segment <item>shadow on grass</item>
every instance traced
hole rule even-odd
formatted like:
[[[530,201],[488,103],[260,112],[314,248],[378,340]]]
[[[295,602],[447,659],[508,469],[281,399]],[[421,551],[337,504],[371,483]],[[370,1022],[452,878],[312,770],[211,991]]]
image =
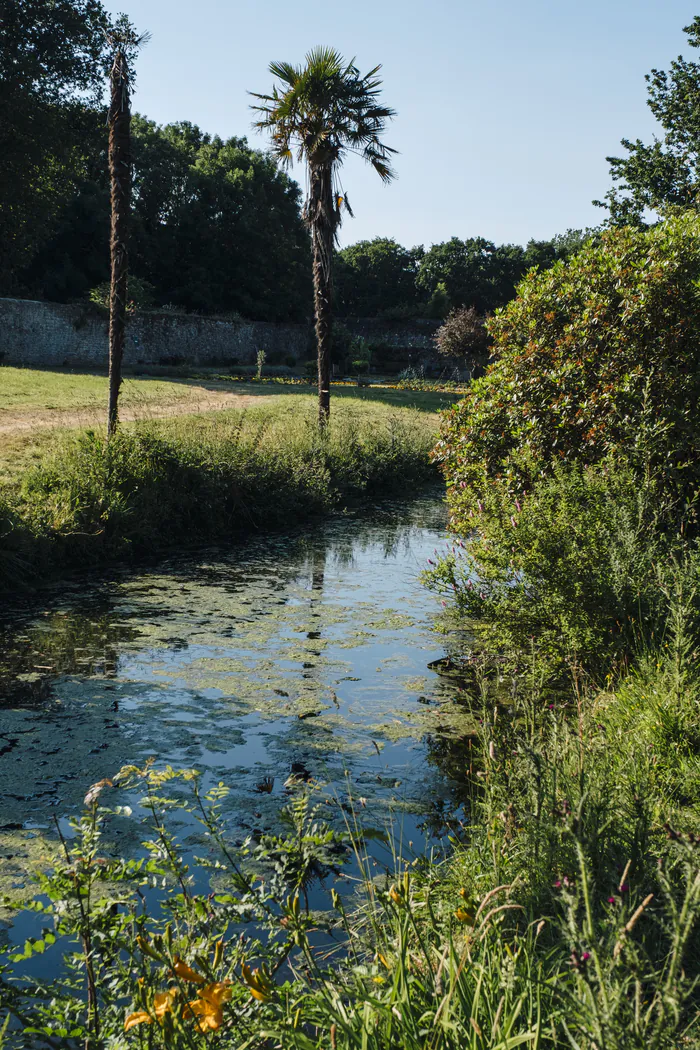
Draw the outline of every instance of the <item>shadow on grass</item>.
[[[350,385],[331,385],[331,401],[335,398],[347,400],[379,402],[401,408],[413,408],[426,413],[436,413],[453,404],[462,397],[462,393],[404,390],[381,386],[361,387]],[[203,376],[145,375],[133,376],[143,382],[150,379],[166,381],[217,392],[225,391],[246,396],[262,398],[276,396],[315,396],[317,387],[311,384],[264,382],[258,383]]]

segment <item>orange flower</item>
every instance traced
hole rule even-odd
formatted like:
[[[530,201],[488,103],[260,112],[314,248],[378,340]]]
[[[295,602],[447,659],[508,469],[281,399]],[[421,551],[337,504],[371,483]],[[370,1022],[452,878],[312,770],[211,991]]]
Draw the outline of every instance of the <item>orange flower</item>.
[[[230,982],[219,982],[203,987],[198,998],[189,1002],[184,1016],[193,1015],[198,1018],[197,1026],[202,1033],[217,1030],[223,1022],[222,1003],[230,1000],[231,996]]]
[[[148,1024],[152,1024],[152,1019],[146,1011],[141,1010],[131,1013],[126,1017],[124,1025],[124,1030],[127,1031],[134,1027],[144,1023]]]
[[[153,1005],[156,1020],[162,1024],[165,1014],[172,1011],[174,1005],[179,993],[177,988],[173,988],[167,992],[159,992],[154,996]]]
[[[173,970],[177,976],[186,981],[198,984],[203,984],[205,980],[200,974],[195,971],[176,955],[175,962],[173,966]]]
[[[165,1014],[172,1011],[176,999],[179,993],[177,988],[174,988],[169,991],[156,993],[153,1000],[153,1015],[144,1010],[135,1011],[126,1017],[123,1030],[127,1031],[141,1024],[150,1024],[155,1020],[162,1025]]]

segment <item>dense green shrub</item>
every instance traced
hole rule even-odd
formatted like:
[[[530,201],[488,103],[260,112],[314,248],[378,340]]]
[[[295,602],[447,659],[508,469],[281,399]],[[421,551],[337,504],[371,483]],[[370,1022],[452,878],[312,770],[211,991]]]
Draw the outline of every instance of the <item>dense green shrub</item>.
[[[554,466],[551,476],[540,479],[523,499],[511,496],[504,487],[491,486],[467,515],[469,539],[454,546],[452,553],[440,559],[427,575],[429,582],[455,600],[460,616],[467,618],[472,635],[488,650],[515,653],[529,650],[532,638],[549,663],[576,662],[603,675],[625,663],[648,644],[658,644],[664,629],[675,571],[681,563],[694,578],[700,580],[700,559],[679,533],[666,530],[666,507],[653,480],[641,485],[629,468],[561,463]]]
[[[469,527],[468,515],[489,488],[503,488],[522,501],[536,478],[552,471],[556,462],[600,463],[611,455],[626,460],[638,477],[650,472],[656,476],[663,492],[683,501],[691,499],[700,481],[700,432],[696,417],[700,393],[700,320],[697,283],[700,276],[700,219],[691,214],[674,218],[650,230],[611,229],[567,263],[560,262],[544,273],[530,273],[520,285],[518,296],[488,323],[493,342],[493,362],[485,377],[474,383],[464,399],[446,416],[436,454],[446,473],[454,524],[461,530]]]

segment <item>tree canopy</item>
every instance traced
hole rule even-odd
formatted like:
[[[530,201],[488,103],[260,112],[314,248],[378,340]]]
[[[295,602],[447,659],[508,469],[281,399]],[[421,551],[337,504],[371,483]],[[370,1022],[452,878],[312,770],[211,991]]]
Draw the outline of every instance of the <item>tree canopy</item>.
[[[99,0],[0,0],[0,219],[0,289],[8,294],[22,287],[18,276],[43,244],[45,230],[50,229],[64,205],[86,174],[86,162],[82,146],[84,137],[92,131],[93,108],[101,92],[108,17]]]
[[[642,225],[649,212],[659,214],[670,207],[697,208],[700,189],[700,64],[680,57],[671,63],[670,71],[654,69],[646,76],[649,107],[661,126],[662,134],[649,145],[637,140],[623,139],[621,143],[627,156],[607,158],[614,186],[606,195],[604,202],[594,202],[609,209],[612,223]],[[700,16],[696,16],[691,24],[684,29],[691,47],[700,48]]]
[[[0,243],[0,295],[21,295],[64,301],[81,299],[109,277],[109,197],[107,179],[107,129],[104,102],[107,15],[99,0],[0,0]],[[309,239],[301,221],[299,188],[262,152],[250,148],[244,138],[219,139],[185,123],[162,127],[136,116],[132,124],[134,164],[134,203],[131,273],[153,285],[155,302],[203,312],[238,312],[253,319],[302,320],[310,313]]]
[[[567,263],[559,262],[548,271],[527,275],[516,298],[489,322],[493,364],[445,419],[438,454],[445,467],[455,515],[466,529],[469,515],[486,492],[496,488],[518,497],[559,462],[600,463],[608,457],[625,458],[635,470],[653,473],[667,493],[682,502],[692,498],[700,482],[697,405],[700,400],[700,320],[697,309],[697,285],[700,278],[700,218],[693,212],[642,231],[626,226],[610,230]]]
[[[545,269],[575,253],[596,233],[591,230],[571,230],[548,241],[531,240],[525,248],[519,245],[497,245],[483,238],[460,239],[456,237],[430,247],[427,251],[421,246],[408,249],[389,238],[379,238],[350,245],[337,254],[336,300],[339,312],[345,316],[430,316],[436,312],[436,304],[441,303],[443,308],[437,310],[437,316],[446,316],[450,308],[472,307],[480,314],[490,313],[511,299],[519,282],[528,270],[535,266]]]
[[[62,302],[81,300],[109,277],[109,199],[107,179],[106,74],[106,36],[111,21],[99,0],[0,0],[0,295],[20,295]],[[130,275],[152,285],[154,306],[167,304],[202,313],[239,313],[252,319],[304,320],[312,311],[310,239],[301,216],[301,191],[268,154],[251,148],[244,138],[222,139],[184,121],[161,127],[144,117],[133,116],[134,185]],[[483,315],[507,303],[526,271],[534,264],[543,269],[579,250],[589,231],[570,231],[562,237],[520,245],[497,245],[483,238],[454,239],[429,247],[405,247],[387,236],[359,242],[335,253],[334,307],[340,316],[386,317],[446,316],[451,308],[473,307]],[[378,113],[367,117],[368,159],[383,171],[392,151],[383,152],[372,119],[386,120],[390,111],[374,98]],[[375,70],[364,78],[347,75],[349,92],[377,91]]]
[[[415,313],[419,300],[419,292],[416,283],[420,263],[425,253],[423,247],[405,248],[390,238],[378,237],[372,240],[359,241],[338,252],[335,279],[335,294],[339,312],[345,315],[351,314],[363,317],[374,317],[403,310]]]

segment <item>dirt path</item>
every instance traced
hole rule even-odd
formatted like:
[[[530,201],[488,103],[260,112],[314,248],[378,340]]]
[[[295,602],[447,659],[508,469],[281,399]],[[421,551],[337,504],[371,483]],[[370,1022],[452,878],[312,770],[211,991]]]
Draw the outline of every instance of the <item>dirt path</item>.
[[[262,399],[258,396],[224,391],[208,390],[202,387],[192,387],[187,397],[181,400],[150,402],[126,401],[120,411],[120,419],[124,421],[145,420],[220,411],[225,409],[245,407]],[[31,431],[38,429],[100,426],[106,418],[106,400],[104,405],[85,406],[79,409],[59,409],[31,408],[20,410],[0,408],[0,434],[11,434]]]

